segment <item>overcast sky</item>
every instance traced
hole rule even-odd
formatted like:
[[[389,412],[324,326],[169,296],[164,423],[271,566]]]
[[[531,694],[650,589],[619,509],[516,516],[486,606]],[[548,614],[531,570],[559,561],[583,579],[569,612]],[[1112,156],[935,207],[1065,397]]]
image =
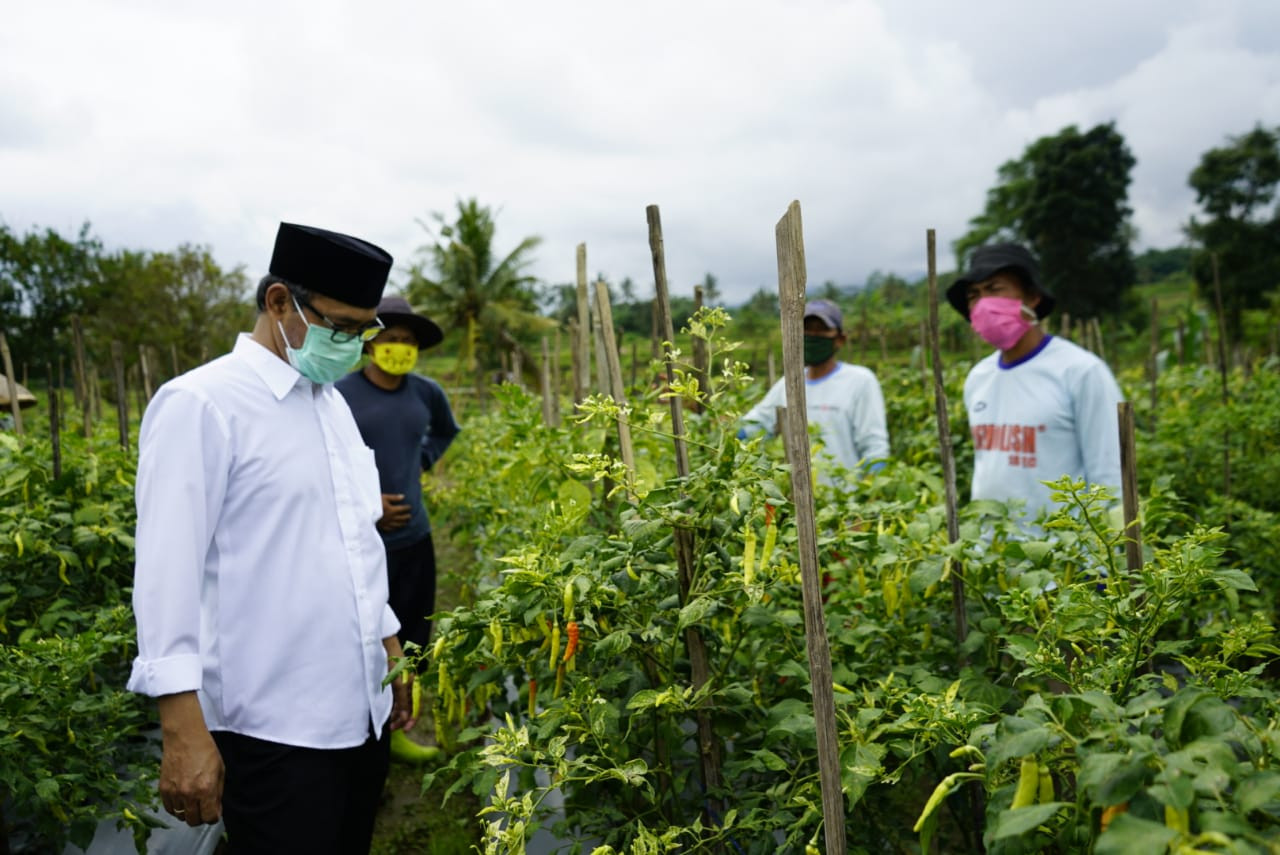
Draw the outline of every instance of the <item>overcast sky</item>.
[[[967,0],[759,0],[656,2],[349,0],[180,2],[176,0],[11,0],[0,25],[0,220],[19,232],[39,225],[72,234],[85,219],[110,248],[169,250],[181,243],[207,244],[221,264],[264,274],[279,220],[302,222],[353,233],[386,247],[402,271],[428,236],[417,222],[470,196],[498,211],[497,247],[505,252],[528,234],[543,237],[533,272],[550,283],[573,280],[576,244],[587,243],[589,271],[652,287],[644,206],[660,204],[672,292],[688,294],[707,271],[715,274],[729,303],[777,283],[773,228],[793,198],[802,202],[809,282],[861,283],[874,270],[913,276],[924,270],[925,229],[933,226],[946,249],[981,209],[998,167],[1040,136],[1114,120],[1137,160],[1129,195],[1141,248],[1177,245],[1195,202],[1185,180],[1203,152],[1261,123],[1280,124],[1280,4],[1271,0]]]

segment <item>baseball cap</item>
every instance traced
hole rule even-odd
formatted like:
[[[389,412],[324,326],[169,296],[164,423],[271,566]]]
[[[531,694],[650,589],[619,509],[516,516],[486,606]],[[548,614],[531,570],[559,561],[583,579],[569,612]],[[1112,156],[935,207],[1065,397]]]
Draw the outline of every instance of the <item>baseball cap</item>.
[[[843,317],[840,308],[830,300],[822,299],[817,299],[806,302],[803,318],[817,317],[830,329],[842,332]]]

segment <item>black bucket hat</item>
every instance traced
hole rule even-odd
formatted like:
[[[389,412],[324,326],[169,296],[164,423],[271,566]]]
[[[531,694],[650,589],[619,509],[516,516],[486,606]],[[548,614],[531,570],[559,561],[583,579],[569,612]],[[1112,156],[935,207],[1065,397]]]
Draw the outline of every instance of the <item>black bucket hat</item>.
[[[1025,285],[1041,297],[1035,309],[1038,318],[1045,318],[1053,309],[1057,300],[1041,284],[1038,264],[1034,257],[1024,246],[1014,243],[1000,243],[981,247],[975,250],[970,261],[970,268],[947,289],[946,297],[956,311],[969,321],[967,287],[972,283],[985,281],[1001,271],[1011,269],[1017,272]]]
[[[414,312],[406,299],[398,296],[386,296],[377,305],[377,317],[387,329],[397,324],[408,327],[418,342],[421,351],[438,344],[443,338],[443,333],[440,327],[429,319]]]

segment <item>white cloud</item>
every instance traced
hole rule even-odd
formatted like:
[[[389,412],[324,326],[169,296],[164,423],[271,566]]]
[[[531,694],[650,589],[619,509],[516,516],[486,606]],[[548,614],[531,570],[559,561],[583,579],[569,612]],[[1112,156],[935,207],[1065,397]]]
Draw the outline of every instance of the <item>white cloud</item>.
[[[1138,160],[1130,193],[1142,239],[1161,246],[1176,241],[1192,204],[1185,177],[1203,151],[1260,121],[1280,122],[1280,53],[1273,42],[1280,11],[1261,1],[1137,0],[1133,3],[907,0],[603,3],[473,3],[235,2],[203,7],[169,3],[53,0],[9,9],[0,44],[0,216],[15,229],[37,224],[71,231],[87,218],[108,244],[163,249],[184,241],[210,244],[221,261],[260,274],[280,218],[346,229],[383,244],[406,265],[426,235],[413,220],[470,195],[500,210],[498,240],[504,250],[529,233],[545,237],[536,272],[551,282],[573,278],[575,246],[586,241],[591,272],[651,282],[644,206],[661,204],[672,287],[684,293],[711,270],[731,300],[777,282],[772,228],[792,198],[802,200],[810,281],[858,282],[875,269],[916,273],[924,268],[924,229],[938,228],[943,268],[950,265],[948,246],[980,209],[998,166],[1043,134],[1115,119]]]

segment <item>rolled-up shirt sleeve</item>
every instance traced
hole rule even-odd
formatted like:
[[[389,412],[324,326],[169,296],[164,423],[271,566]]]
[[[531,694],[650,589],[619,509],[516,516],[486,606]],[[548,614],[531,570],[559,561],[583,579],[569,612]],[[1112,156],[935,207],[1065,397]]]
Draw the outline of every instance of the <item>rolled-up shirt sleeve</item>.
[[[163,387],[147,408],[140,431],[136,492],[137,523],[133,605],[137,627],[138,653],[127,685],[130,691],[157,696],[200,689],[202,680],[201,595],[205,565],[225,493],[232,451],[230,430],[212,403],[196,390],[172,385]]]

